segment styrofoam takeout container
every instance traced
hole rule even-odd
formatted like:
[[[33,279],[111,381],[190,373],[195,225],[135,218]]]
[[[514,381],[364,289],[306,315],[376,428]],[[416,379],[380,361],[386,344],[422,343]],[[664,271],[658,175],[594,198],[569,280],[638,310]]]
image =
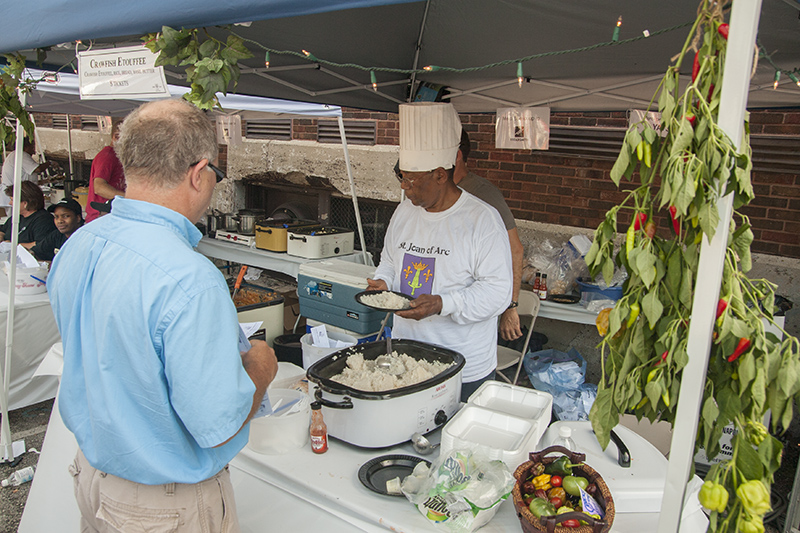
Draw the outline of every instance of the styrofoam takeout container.
[[[467,404],[443,427],[441,441],[441,454],[445,454],[454,449],[476,449],[481,451],[490,459],[501,459],[511,471],[528,458],[528,453],[532,450],[533,441],[538,439],[536,435],[537,426],[534,422],[472,404]]]
[[[468,405],[475,405],[483,408],[521,418],[532,422],[535,426],[535,439],[530,443],[531,447],[530,451],[535,451],[539,441],[550,424],[553,400],[552,395],[546,392],[517,386],[493,380],[489,380],[483,383],[468,399]]]
[[[288,453],[307,444],[309,437],[309,429],[311,416],[310,401],[305,393],[291,389],[270,388],[268,391],[270,403],[274,408],[281,399],[280,407],[296,400],[299,400],[299,410],[279,416],[270,415],[253,419],[250,423],[250,434],[247,447],[258,453],[273,455]]]

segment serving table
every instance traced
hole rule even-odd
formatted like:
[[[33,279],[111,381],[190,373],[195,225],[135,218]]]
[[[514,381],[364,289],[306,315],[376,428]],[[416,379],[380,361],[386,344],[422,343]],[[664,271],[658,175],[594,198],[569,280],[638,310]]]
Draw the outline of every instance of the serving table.
[[[568,304],[557,303],[549,300],[541,301],[538,317],[576,323],[594,325],[598,314],[597,312],[590,311],[578,303]]]
[[[43,293],[31,295],[21,295],[15,292],[15,311],[13,335],[13,347],[10,370],[9,409],[13,410],[37,403],[54,397],[58,387],[58,379],[53,376],[32,376],[52,346],[61,340],[50,304],[48,293]],[[5,368],[6,323],[8,316],[8,279],[5,273],[0,272],[0,346],[0,368]]]

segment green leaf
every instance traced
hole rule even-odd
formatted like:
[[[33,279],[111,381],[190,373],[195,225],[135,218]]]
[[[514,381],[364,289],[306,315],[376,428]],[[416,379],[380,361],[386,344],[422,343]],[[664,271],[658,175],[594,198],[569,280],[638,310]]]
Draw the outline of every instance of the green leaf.
[[[606,282],[606,283],[610,283],[613,277],[614,272],[615,268],[614,266],[614,262],[612,258],[608,257],[604,263],[602,270],[603,276]]]
[[[719,423],[723,426],[740,414],[742,410],[741,401],[738,395],[728,386],[727,386],[717,393],[717,403],[720,410],[720,416],[721,418]]]
[[[619,187],[621,179],[630,164],[630,152],[626,143],[623,143],[620,153],[610,172],[610,177],[617,187]]]
[[[590,410],[589,418],[590,418],[594,432],[602,449],[607,448],[610,438],[610,432],[619,422],[619,410],[614,406],[612,397],[613,393],[611,389],[606,388],[602,388],[598,390],[597,396]]]
[[[702,205],[699,210],[698,215],[700,226],[703,232],[711,238],[713,238],[713,236],[719,223],[719,211],[715,202],[709,201]]]
[[[788,396],[792,394],[794,389],[797,385],[798,377],[795,364],[791,360],[787,358],[781,366],[780,372],[778,376],[778,383],[782,391]]]
[[[781,462],[781,457],[783,446],[781,442],[776,439],[771,435],[768,435],[761,443],[758,447],[758,454],[761,459],[762,464],[766,467],[768,473],[771,474],[775,472],[780,468]]]
[[[682,259],[680,251],[673,251],[670,255],[668,259],[667,269],[665,281],[669,294],[674,294],[678,293],[680,286],[682,274]]]
[[[207,58],[211,56],[215,53],[217,49],[217,45],[214,41],[209,39],[205,41],[199,46],[198,50],[199,56],[203,58]]]
[[[736,458],[736,466],[747,480],[761,479],[764,474],[764,469],[760,457],[756,451],[743,435],[744,433],[741,429],[735,438],[734,443]]]
[[[739,393],[744,393],[745,390],[750,383],[755,377],[756,373],[755,359],[752,352],[747,352],[739,358],[738,374],[741,388]]]
[[[645,286],[649,289],[654,281],[656,275],[655,264],[657,257],[656,255],[644,249],[638,249],[640,250],[636,257],[635,263],[639,274]]]
[[[757,368],[755,377],[750,387],[752,400],[756,411],[761,412],[766,402],[765,380],[763,368]]]
[[[670,150],[670,156],[673,157],[679,155],[690,146],[693,138],[693,129],[690,122],[684,117],[682,117],[679,123],[677,132]]]
[[[642,304],[643,311],[648,320],[651,329],[654,327],[662,315],[664,307],[658,296],[658,292],[657,288],[648,293],[643,299]]]
[[[712,396],[709,396],[705,401],[702,410],[702,415],[704,422],[710,426],[713,426],[719,414],[719,409],[717,406],[716,402]]]
[[[672,355],[673,359],[673,363],[677,371],[684,368],[688,362],[689,358],[684,344],[681,344],[675,348]]]
[[[682,272],[683,276],[679,296],[680,301],[686,308],[691,308],[692,302],[693,278],[691,269],[687,268]]]
[[[662,385],[660,379],[655,379],[645,385],[645,393],[648,399],[653,406],[658,405],[659,400],[661,396],[662,390]]]

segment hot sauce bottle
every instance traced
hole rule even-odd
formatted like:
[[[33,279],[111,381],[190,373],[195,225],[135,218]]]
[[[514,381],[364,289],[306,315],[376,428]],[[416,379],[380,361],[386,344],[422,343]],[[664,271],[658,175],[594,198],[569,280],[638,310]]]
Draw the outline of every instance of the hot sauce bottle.
[[[543,274],[542,277],[540,286],[539,291],[538,293],[541,300],[546,300],[548,292],[546,280],[547,280],[547,274]]]
[[[538,272],[537,271],[533,285],[532,291],[533,293],[538,295],[540,290],[541,276],[542,275]]]
[[[319,454],[324,453],[328,450],[327,428],[322,416],[321,407],[321,403],[317,401],[311,403],[311,410],[312,418],[310,428],[310,438],[312,451]]]

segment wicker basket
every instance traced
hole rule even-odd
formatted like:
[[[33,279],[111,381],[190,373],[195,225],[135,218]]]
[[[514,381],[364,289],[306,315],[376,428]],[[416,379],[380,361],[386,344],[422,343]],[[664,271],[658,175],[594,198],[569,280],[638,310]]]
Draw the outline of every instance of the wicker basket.
[[[523,501],[522,487],[531,469],[535,463],[542,463],[546,465],[555,461],[559,456],[546,457],[549,453],[558,452],[569,457],[571,463],[583,463],[586,455],[572,452],[562,446],[552,446],[540,452],[530,452],[530,460],[520,465],[514,473],[516,483],[512,491],[513,499],[516,511],[524,532],[529,533],[606,533],[610,531],[615,515],[613,499],[607,485],[597,471],[584,463],[573,467],[573,475],[581,476],[586,478],[597,486],[597,492],[594,496],[605,512],[604,520],[598,520],[581,512],[572,512],[550,517],[536,518]],[[588,523],[577,527],[566,527],[556,525],[568,519],[578,519]]]

